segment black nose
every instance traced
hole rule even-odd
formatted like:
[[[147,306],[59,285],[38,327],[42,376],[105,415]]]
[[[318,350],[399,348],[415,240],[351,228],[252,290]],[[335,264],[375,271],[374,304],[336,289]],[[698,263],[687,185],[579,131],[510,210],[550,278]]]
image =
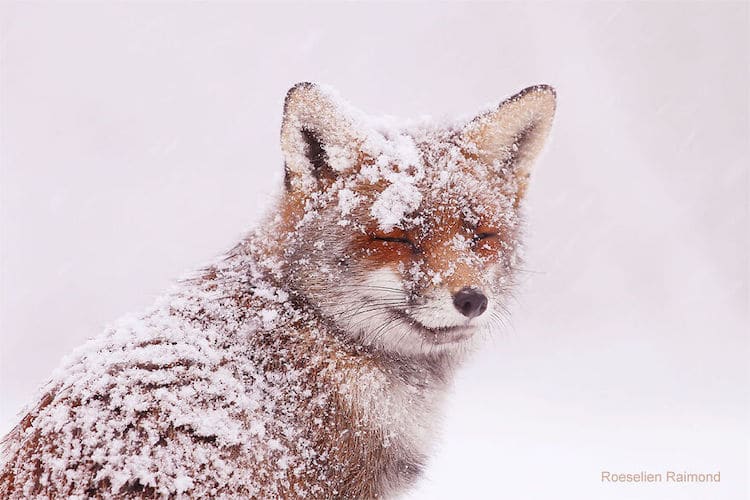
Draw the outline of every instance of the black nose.
[[[478,316],[486,311],[488,302],[486,296],[479,290],[467,287],[464,287],[454,295],[453,302],[457,310],[470,319]]]

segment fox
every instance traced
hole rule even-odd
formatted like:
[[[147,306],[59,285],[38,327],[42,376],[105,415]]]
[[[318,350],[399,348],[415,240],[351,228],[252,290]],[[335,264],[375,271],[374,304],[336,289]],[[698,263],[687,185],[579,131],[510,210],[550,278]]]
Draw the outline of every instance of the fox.
[[[434,448],[439,431],[440,412],[457,368],[492,334],[502,330],[522,260],[523,203],[532,168],[549,135],[556,107],[556,92],[548,85],[534,85],[466,119],[400,121],[390,117],[373,118],[349,104],[331,87],[303,81],[289,89],[284,102],[280,138],[284,169],[282,193],[263,222],[217,259],[182,278],[145,310],[119,319],[65,358],[0,446],[0,498],[332,498],[359,499],[392,498],[406,494],[418,481]]]

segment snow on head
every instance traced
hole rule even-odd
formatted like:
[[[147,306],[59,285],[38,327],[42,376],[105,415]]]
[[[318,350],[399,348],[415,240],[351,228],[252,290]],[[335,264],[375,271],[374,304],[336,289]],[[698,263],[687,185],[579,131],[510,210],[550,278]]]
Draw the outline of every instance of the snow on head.
[[[365,144],[365,149],[375,154],[376,159],[371,169],[364,168],[360,173],[360,177],[372,182],[385,181],[387,186],[373,203],[370,213],[376,221],[380,229],[387,232],[399,225],[407,214],[414,211],[419,207],[422,200],[422,194],[415,184],[424,178],[424,167],[420,152],[412,137],[404,133],[391,133],[387,130],[381,133],[371,134]]]
[[[391,181],[391,184],[384,190],[380,194],[373,204],[370,212],[377,222],[380,229],[387,232],[392,230],[395,226],[399,225],[406,215],[418,208],[422,199],[422,195],[411,179],[406,176],[401,176]]]

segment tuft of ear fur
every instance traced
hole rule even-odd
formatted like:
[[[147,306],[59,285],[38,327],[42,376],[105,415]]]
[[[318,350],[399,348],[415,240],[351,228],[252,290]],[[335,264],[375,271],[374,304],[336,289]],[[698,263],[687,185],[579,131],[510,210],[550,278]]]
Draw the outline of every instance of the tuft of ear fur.
[[[288,92],[285,100],[281,131],[281,146],[285,162],[285,184],[288,190],[298,190],[311,191],[327,185],[334,180],[339,173],[347,170],[356,161],[358,141],[350,114],[345,103],[339,101],[333,91],[309,82],[295,84]]]
[[[534,161],[542,150],[553,121],[556,105],[556,95],[554,89],[547,85],[536,85],[525,89],[504,101],[495,109],[479,115],[467,124],[461,133],[462,146],[467,154],[507,175],[509,169],[510,175],[516,184],[519,198],[523,196],[528,178]]]

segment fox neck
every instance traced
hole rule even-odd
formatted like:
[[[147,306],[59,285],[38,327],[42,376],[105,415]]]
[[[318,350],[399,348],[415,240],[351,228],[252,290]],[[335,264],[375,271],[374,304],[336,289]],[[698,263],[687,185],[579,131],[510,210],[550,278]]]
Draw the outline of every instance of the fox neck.
[[[240,276],[253,276],[253,280],[263,281],[287,292],[297,309],[319,326],[325,338],[308,339],[304,328],[299,329],[299,338],[290,339],[301,352],[312,360],[324,360],[326,382],[322,386],[335,393],[341,405],[341,431],[353,429],[350,446],[342,447],[357,455],[355,462],[372,473],[377,485],[378,497],[397,493],[418,476],[429,455],[436,435],[442,403],[453,378],[454,369],[461,359],[455,354],[443,353],[432,355],[409,356],[387,352],[359,344],[349,333],[338,329],[333,318],[327,318],[299,289],[295,288],[286,268],[276,268],[266,262],[285,260],[272,258],[282,251],[283,243],[271,230],[253,234],[238,245],[224,262],[227,272]],[[381,450],[377,455],[368,454],[365,450]],[[372,465],[376,457],[379,465]]]

